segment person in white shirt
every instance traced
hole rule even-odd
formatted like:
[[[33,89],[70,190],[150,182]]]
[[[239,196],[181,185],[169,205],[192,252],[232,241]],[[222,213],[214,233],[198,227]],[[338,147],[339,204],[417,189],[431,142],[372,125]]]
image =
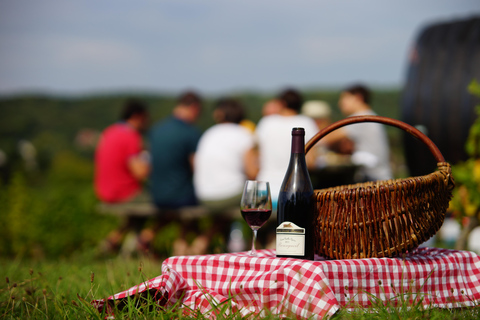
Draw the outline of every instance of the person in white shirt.
[[[338,129],[321,139],[319,143],[323,143],[328,146],[346,137],[354,143],[352,158],[352,162],[361,166],[359,182],[372,181],[392,179],[392,172],[390,164],[390,152],[387,135],[383,125],[379,123],[368,122],[352,124]],[[342,91],[338,104],[341,112],[346,116],[377,115],[370,106],[370,90],[362,85],[353,85]]]
[[[256,180],[268,181],[270,183],[273,206],[275,209],[281,185],[288,167],[291,153],[291,132],[293,127],[300,127],[305,129],[305,143],[318,132],[318,128],[314,120],[307,116],[299,114],[303,104],[303,100],[301,94],[297,90],[288,88],[279,94],[278,99],[281,102],[282,106],[278,113],[263,117],[259,122],[255,132],[259,150],[259,159],[260,169]],[[307,166],[313,166],[315,161],[315,155],[309,152],[307,155]]]
[[[194,178],[194,184],[197,196],[201,203],[212,209],[226,209],[239,206],[244,184],[247,179],[255,179],[258,170],[253,156],[254,140],[253,134],[247,129],[239,124],[245,117],[244,108],[238,101],[231,99],[221,99],[217,104],[214,111],[214,117],[216,124],[204,132],[199,142],[194,162],[195,169]]]
[[[233,99],[226,98],[218,101],[213,114],[216,124],[204,132],[200,139],[194,159],[194,184],[197,197],[202,205],[206,207],[214,217],[213,225],[205,234],[198,237],[192,245],[199,254],[205,253],[215,234],[221,234],[227,242],[231,224],[237,217],[231,215],[232,210],[239,218],[240,214],[239,207],[246,179],[254,180],[258,171],[254,138],[252,131],[240,124],[245,118],[244,108],[239,102]],[[231,250],[230,242],[227,248]]]

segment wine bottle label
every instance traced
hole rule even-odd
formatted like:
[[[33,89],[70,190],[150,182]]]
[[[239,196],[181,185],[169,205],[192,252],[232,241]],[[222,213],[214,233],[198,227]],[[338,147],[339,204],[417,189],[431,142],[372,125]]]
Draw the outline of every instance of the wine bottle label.
[[[289,221],[285,221],[278,226],[276,230],[276,254],[279,255],[304,256],[305,252],[305,229],[300,227]]]

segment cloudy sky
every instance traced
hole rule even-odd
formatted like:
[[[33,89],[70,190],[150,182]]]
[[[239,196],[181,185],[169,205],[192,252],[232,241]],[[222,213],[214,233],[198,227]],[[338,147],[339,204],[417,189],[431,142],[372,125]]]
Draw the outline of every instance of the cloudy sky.
[[[407,0],[397,1],[373,0],[297,1],[275,0],[167,0],[163,1],[143,0],[88,0],[78,1],[56,0],[0,0],[0,94],[13,94],[28,91],[67,94],[128,90],[163,91],[175,91],[191,88],[213,93],[237,90],[275,90],[286,85],[305,87],[338,87],[354,81],[362,80],[373,86],[397,86],[403,83],[408,53],[418,31],[429,23],[480,15],[480,0]]]

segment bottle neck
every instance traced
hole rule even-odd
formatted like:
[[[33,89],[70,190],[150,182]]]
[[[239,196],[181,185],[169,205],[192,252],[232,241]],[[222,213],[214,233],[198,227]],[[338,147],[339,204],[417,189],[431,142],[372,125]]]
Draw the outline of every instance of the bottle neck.
[[[304,135],[292,135],[292,144],[291,153],[294,154],[303,154],[305,153],[304,144]]]

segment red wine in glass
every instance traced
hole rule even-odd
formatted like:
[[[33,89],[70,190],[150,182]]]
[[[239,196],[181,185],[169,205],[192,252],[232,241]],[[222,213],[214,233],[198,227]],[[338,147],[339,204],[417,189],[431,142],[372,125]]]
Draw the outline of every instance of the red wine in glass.
[[[253,228],[257,228],[257,229],[261,227],[267,222],[271,215],[271,209],[244,209],[246,210],[241,210],[241,212],[242,216],[249,226],[253,229]]]
[[[250,180],[246,180],[240,204],[240,210],[244,219],[253,231],[252,248],[249,253],[250,256],[257,256],[255,248],[255,243],[257,235],[257,231],[264,225],[271,215],[272,206],[269,182]]]

